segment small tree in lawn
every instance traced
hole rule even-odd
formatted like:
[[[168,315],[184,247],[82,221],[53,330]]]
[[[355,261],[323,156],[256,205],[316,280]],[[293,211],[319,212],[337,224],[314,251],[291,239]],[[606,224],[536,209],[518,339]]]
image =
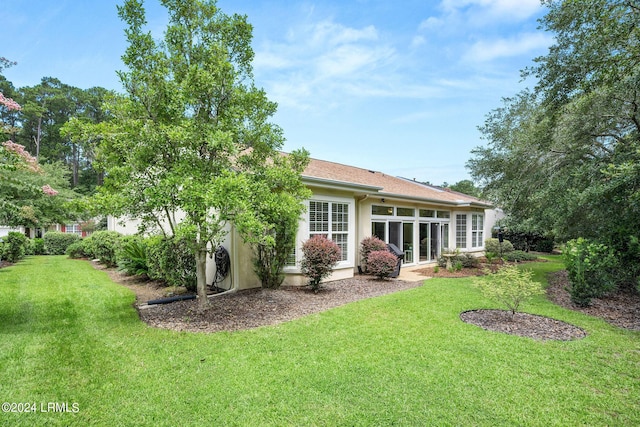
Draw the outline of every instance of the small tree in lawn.
[[[386,250],[381,250],[377,251],[369,252],[367,262],[368,272],[379,279],[384,279],[390,277],[397,267],[398,259],[394,254]]]
[[[164,227],[165,235],[186,238],[195,257],[198,301],[202,309],[209,304],[206,291],[206,260],[224,240],[227,222],[241,223],[249,221],[253,211],[252,176],[264,172],[283,145],[282,129],[268,121],[276,110],[276,104],[268,100],[263,90],[256,88],[253,82],[252,62],[254,55],[251,45],[252,29],[245,16],[223,14],[212,0],[159,0],[168,11],[169,18],[163,41],[156,41],[148,30],[142,0],[126,0],[117,10],[125,24],[128,47],[122,58],[127,70],[119,73],[127,95],[112,98],[107,108],[111,115],[110,122],[93,127],[102,139],[99,149],[100,159],[106,170],[104,185],[101,189],[100,204],[116,216],[127,215],[141,219],[146,227]],[[177,213],[185,215],[182,222]]]
[[[319,292],[320,282],[331,274],[333,266],[340,260],[340,248],[336,243],[323,236],[316,235],[305,242],[302,247],[304,257],[301,263],[301,269],[304,275],[310,279],[309,284],[315,292]]]
[[[512,265],[508,265],[501,268],[494,274],[490,274],[489,270],[485,270],[486,276],[475,280],[475,284],[486,298],[496,301],[505,306],[511,312],[513,317],[523,302],[527,301],[536,295],[544,293],[542,285],[532,279],[533,272],[526,270],[522,270]]]

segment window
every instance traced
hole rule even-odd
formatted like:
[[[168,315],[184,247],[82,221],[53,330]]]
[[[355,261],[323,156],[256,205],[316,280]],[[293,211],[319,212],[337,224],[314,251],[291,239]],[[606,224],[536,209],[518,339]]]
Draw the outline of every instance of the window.
[[[81,235],[82,233],[81,229],[79,224],[66,224],[65,227],[65,233],[72,234],[76,234]]]
[[[309,201],[309,231],[310,237],[317,235],[321,235],[335,242],[340,247],[341,253],[340,261],[344,261],[348,259],[349,223],[349,205],[344,203]]]
[[[437,211],[437,217],[440,218],[446,219],[450,218],[450,212],[448,211]]]
[[[467,216],[463,214],[464,215],[456,215],[456,248],[467,248]]]
[[[322,235],[328,238],[329,224],[329,202],[324,202],[310,201],[309,206],[309,227],[310,235]]]
[[[393,207],[389,206],[372,205],[372,215],[382,215],[389,216],[393,215]]]
[[[426,217],[431,218],[435,217],[435,210],[427,209],[420,209],[419,212],[419,216],[422,217]]]
[[[384,241],[386,241],[386,222],[372,222],[372,236],[375,236]]]
[[[471,247],[483,247],[483,230],[484,226],[483,215],[479,214],[472,214],[471,217],[472,218],[471,223],[471,230],[472,242]]]
[[[331,239],[341,248],[341,256],[340,260],[343,261],[347,260],[348,250],[348,205],[341,203],[331,203],[332,216],[331,227],[332,234]]]
[[[397,215],[398,216],[402,216],[411,217],[415,216],[415,210],[412,208],[404,208],[398,207],[397,209],[396,207]]]

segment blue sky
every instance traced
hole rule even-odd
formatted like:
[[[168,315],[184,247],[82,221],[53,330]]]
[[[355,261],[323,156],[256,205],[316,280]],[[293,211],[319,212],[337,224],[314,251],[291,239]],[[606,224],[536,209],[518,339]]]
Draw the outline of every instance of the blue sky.
[[[437,184],[470,178],[465,166],[473,147],[484,144],[477,129],[491,110],[501,105],[501,98],[512,95],[534,82],[521,82],[520,70],[533,64],[532,59],[546,53],[553,40],[552,36],[538,29],[538,20],[545,12],[537,0],[315,0],[219,0],[218,5],[224,12],[246,14],[254,27],[254,79],[280,107],[272,120],[283,128],[287,140],[284,150],[306,147],[314,158],[344,163]],[[5,71],[4,75],[17,87],[36,85],[43,76],[57,77],[64,83],[83,88],[97,86],[122,91],[115,71],[124,69],[120,59],[126,47],[123,24],[116,15],[116,0],[3,0],[2,14],[5,37],[0,55],[19,63]],[[146,0],[148,29],[160,38],[166,25],[166,13],[157,0]]]

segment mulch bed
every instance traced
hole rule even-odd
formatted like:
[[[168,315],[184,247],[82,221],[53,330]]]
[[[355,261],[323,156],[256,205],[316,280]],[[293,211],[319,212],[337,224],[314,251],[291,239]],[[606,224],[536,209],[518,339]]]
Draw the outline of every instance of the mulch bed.
[[[483,309],[462,312],[460,318],[465,322],[479,326],[483,329],[532,338],[539,340],[560,340],[564,341],[585,338],[586,332],[580,328],[562,321],[543,316],[521,312],[512,313],[504,310]]]
[[[167,297],[167,289],[154,282],[147,282],[125,275],[113,269],[107,269],[96,263],[92,263],[96,269],[105,270],[115,282],[128,287],[136,293],[136,304],[142,320],[154,327],[183,331],[211,332],[240,330],[276,324],[326,310],[355,301],[422,286],[422,281],[415,282],[396,280],[376,280],[368,276],[358,276],[325,284],[317,295],[309,287],[282,287],[276,290],[264,289],[249,289],[212,298],[210,308],[200,311],[196,300],[182,301],[140,309],[148,300]],[[461,320],[491,330],[543,340],[570,340],[582,338],[586,335],[584,331],[570,324],[542,316],[518,312],[513,318],[510,312],[501,310],[472,310],[460,314]],[[632,292],[622,292],[598,299],[594,299],[590,307],[579,307],[572,303],[568,292],[569,284],[566,271],[559,271],[550,275],[547,296],[549,300],[563,307],[601,318],[615,326],[632,330],[640,330],[640,294]],[[450,274],[460,277],[481,274],[479,269],[451,273],[442,268],[436,277],[450,277],[443,274]],[[12,265],[3,261],[0,268]]]
[[[549,285],[546,291],[550,301],[565,308],[577,311],[593,316],[601,318],[613,325],[626,329],[640,331],[640,294],[629,290],[617,292],[617,293],[593,300],[589,307],[582,307],[578,306],[572,302],[568,291],[570,283],[568,279],[567,271],[563,270],[551,274],[549,278]]]

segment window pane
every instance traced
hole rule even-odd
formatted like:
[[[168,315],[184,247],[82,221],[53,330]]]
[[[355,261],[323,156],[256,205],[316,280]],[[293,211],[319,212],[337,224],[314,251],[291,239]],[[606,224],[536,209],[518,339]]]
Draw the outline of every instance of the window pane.
[[[328,202],[320,202],[310,201],[309,210],[309,228],[311,233],[328,232],[329,230],[329,225]]]
[[[377,237],[382,240],[386,242],[386,223],[384,222],[372,222],[372,235]]]
[[[443,218],[447,219],[450,218],[450,212],[446,211],[437,211],[437,217],[439,218]]]
[[[422,217],[428,217],[430,218],[435,217],[435,212],[434,210],[424,209],[420,209],[419,212],[419,216]]]
[[[372,215],[389,215],[387,216],[393,215],[393,207],[389,206],[372,205]]]
[[[348,204],[337,204],[333,203],[332,206],[332,231],[337,232],[344,232],[348,231]]]
[[[347,256],[348,250],[348,235],[346,234],[339,234],[335,233],[337,234],[333,234],[333,238],[332,240],[340,247],[341,253],[340,261],[344,261],[347,260],[348,254]]]
[[[396,207],[397,216],[411,216],[411,217],[415,216],[415,209],[411,208],[404,208],[398,207],[397,209]]]
[[[466,236],[467,238],[467,215],[456,215],[456,248],[467,248]]]

